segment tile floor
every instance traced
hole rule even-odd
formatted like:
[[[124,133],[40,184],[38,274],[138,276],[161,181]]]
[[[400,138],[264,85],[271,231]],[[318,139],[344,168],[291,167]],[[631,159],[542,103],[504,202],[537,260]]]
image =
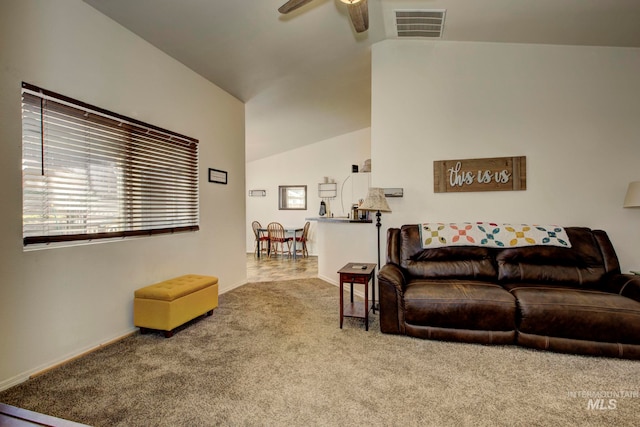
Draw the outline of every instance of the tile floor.
[[[287,256],[276,256],[269,258],[263,255],[259,260],[254,253],[247,253],[247,276],[248,282],[260,282],[301,278],[316,278],[318,274],[317,256],[302,257],[298,256],[295,261],[291,258]]]

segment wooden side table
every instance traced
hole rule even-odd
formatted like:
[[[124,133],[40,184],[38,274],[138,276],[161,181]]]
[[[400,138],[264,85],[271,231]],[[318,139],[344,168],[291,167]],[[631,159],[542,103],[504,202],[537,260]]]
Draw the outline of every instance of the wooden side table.
[[[342,329],[344,317],[349,317],[364,318],[366,329],[368,332],[368,317],[370,309],[375,313],[375,269],[378,264],[364,263],[349,263],[342,268],[338,272],[340,276],[340,328]],[[354,283],[360,284],[364,284],[364,302],[354,301],[353,293]],[[347,304],[344,303],[344,283],[350,283],[350,302]],[[371,280],[372,284],[372,302],[369,306],[368,291],[368,285]]]

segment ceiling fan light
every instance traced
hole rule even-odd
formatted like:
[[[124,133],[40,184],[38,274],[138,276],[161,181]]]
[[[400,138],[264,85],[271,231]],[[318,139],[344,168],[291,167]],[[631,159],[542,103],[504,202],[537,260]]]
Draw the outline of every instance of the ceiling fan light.
[[[349,5],[356,4],[362,1],[363,0],[340,0],[341,2]]]

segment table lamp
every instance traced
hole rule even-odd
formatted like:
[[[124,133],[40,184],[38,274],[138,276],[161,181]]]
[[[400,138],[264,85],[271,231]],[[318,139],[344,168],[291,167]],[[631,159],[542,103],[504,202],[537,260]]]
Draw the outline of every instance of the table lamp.
[[[378,272],[381,268],[380,257],[380,238],[381,216],[381,212],[392,212],[386,200],[383,188],[370,187],[367,196],[365,200],[358,210],[371,211],[376,211],[376,215],[377,219],[376,224],[378,236],[377,244],[378,246]]]

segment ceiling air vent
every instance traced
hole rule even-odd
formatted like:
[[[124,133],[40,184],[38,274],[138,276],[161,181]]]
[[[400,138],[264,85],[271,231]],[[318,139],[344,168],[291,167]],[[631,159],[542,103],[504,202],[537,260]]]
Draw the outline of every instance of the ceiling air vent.
[[[403,37],[441,38],[442,34],[445,14],[445,10],[395,10],[396,21],[397,37]]]

